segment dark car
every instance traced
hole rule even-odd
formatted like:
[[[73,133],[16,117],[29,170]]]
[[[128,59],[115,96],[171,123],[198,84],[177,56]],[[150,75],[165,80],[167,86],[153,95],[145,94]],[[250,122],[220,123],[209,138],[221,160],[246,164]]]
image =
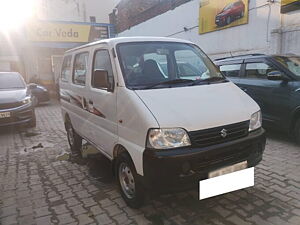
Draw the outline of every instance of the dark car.
[[[300,56],[287,56],[273,55],[253,54],[219,59],[214,62],[219,66],[221,71],[231,80],[255,100],[261,107],[263,118],[263,126],[267,128],[275,128],[293,135],[299,144],[300,142]]]
[[[33,83],[29,84],[29,89],[31,90],[32,96],[32,102],[34,106],[37,106],[38,104],[48,102],[50,99],[48,90],[44,87],[40,85],[34,84],[36,83]]]
[[[239,1],[231,3],[225,6],[221,12],[220,12],[216,15],[215,22],[217,26],[224,26],[229,24],[238,18],[242,18],[244,16],[245,8],[245,3],[244,5],[243,1],[239,0]]]
[[[36,120],[34,108],[32,104],[31,97],[31,92],[27,87],[22,77],[19,73],[13,72],[0,72],[0,126],[14,125],[21,124],[26,124],[30,127],[36,127]]]

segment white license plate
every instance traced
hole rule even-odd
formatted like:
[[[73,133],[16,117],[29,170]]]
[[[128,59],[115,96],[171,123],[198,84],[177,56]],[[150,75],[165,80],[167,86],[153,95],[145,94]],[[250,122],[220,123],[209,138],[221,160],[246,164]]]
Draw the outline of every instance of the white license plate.
[[[227,173],[224,175],[216,176],[199,182],[199,199],[201,200],[215,196],[223,194],[242,189],[249,187],[254,186],[254,167],[251,168],[245,169],[243,169],[238,171]]]
[[[9,112],[0,112],[0,118],[7,118],[11,117],[11,113]]]

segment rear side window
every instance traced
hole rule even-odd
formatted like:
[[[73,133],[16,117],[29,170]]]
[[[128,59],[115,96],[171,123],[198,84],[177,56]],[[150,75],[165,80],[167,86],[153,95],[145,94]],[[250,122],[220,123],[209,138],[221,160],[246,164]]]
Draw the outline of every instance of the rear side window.
[[[86,82],[86,76],[88,68],[88,54],[86,51],[85,53],[81,53],[76,55],[74,61],[73,79],[73,83],[78,85],[82,85],[84,86]]]
[[[241,64],[234,64],[232,65],[224,65],[220,66],[220,71],[223,72],[224,75],[228,77],[239,77],[240,70],[241,68]]]
[[[73,57],[69,56],[66,56],[63,61],[61,73],[61,80],[64,81],[68,81],[68,78],[71,74],[71,58]]]
[[[269,65],[265,63],[249,63],[247,64],[246,65],[246,76],[247,78],[260,79],[267,79],[267,74],[270,72],[278,70]]]
[[[114,81],[113,75],[112,66],[108,50],[97,50],[94,57],[93,67],[93,71],[98,70],[103,70],[108,72],[108,76],[110,87],[113,87]],[[94,82],[95,81],[94,72],[92,75],[92,87],[96,88],[95,87]]]

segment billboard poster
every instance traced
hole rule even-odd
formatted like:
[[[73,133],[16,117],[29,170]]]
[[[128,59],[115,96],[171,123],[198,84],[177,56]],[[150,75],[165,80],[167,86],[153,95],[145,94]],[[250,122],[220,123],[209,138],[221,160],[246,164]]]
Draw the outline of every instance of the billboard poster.
[[[300,9],[300,0],[282,0],[281,3],[281,13],[286,13],[291,11],[298,10]]]
[[[248,12],[249,0],[200,0],[199,17],[199,34],[203,34],[205,33],[227,28],[248,23],[248,18],[249,14]]]

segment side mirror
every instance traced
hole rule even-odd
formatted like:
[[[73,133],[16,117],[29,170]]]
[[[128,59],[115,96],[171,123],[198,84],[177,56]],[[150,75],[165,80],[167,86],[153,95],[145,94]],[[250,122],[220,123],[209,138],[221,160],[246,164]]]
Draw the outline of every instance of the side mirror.
[[[32,90],[33,89],[37,88],[37,84],[33,83],[29,83],[31,84],[28,84],[28,88]]]
[[[275,81],[282,80],[280,81],[286,80],[282,73],[283,72],[277,71],[272,71],[268,73],[267,76],[268,80],[272,80]]]
[[[93,73],[93,86],[94,88],[103,89],[107,89],[109,92],[111,88],[109,81],[108,72],[104,70],[95,70]]]

